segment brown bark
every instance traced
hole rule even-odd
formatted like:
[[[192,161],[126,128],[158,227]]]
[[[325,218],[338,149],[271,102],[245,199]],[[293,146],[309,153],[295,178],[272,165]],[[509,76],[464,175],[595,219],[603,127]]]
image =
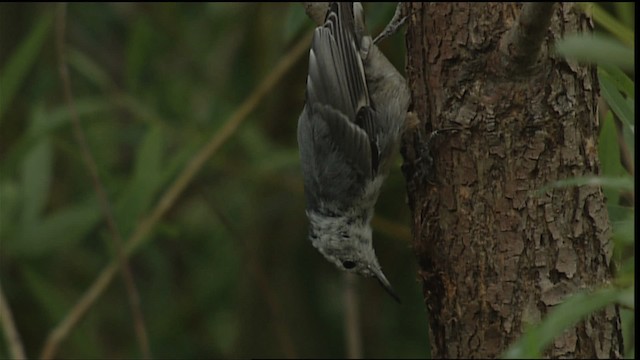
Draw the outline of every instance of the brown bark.
[[[419,274],[428,311],[433,358],[496,358],[521,335],[526,325],[536,323],[571,293],[600,286],[612,279],[610,228],[602,191],[594,187],[556,188],[537,195],[534,191],[555,180],[598,173],[597,142],[598,127],[597,110],[598,85],[594,67],[568,62],[553,54],[552,43],[567,33],[592,30],[592,22],[572,4],[556,4],[537,59],[527,71],[509,66],[510,50],[505,35],[517,23],[521,5],[502,3],[408,3],[405,12],[411,14],[407,31],[407,75],[413,98],[412,108],[420,121],[405,134],[402,151],[405,161],[403,166],[413,218],[414,246],[420,265]],[[604,358],[621,356],[622,342],[618,309],[613,307],[593,314],[557,339],[544,354],[548,357]],[[425,161],[418,161],[424,142],[431,130],[457,126],[463,130],[443,134],[433,140],[434,174],[425,173]]]

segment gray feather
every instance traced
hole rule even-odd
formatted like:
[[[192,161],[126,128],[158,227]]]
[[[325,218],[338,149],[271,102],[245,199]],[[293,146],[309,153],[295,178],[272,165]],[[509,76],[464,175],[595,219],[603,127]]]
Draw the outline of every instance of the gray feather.
[[[315,30],[310,52],[309,65],[309,74],[307,80],[307,105],[300,122],[310,121],[314,123],[299,128],[299,132],[304,129],[327,136],[332,148],[318,149],[313,145],[312,151],[337,152],[333,155],[338,160],[349,164],[357,174],[348,176],[373,178],[377,172],[378,160],[377,136],[378,130],[375,125],[375,112],[371,106],[363,65],[355,32],[354,18],[352,5],[333,3],[327,15],[325,24]],[[300,135],[315,143],[321,140],[304,134]],[[320,161],[317,153],[314,163],[319,167],[327,163]],[[326,147],[326,137],[319,146]],[[311,173],[318,173],[317,168]]]
[[[370,172],[370,167],[364,168],[353,167],[355,163],[363,166],[370,165],[370,148],[368,139],[362,130],[348,120],[344,115],[330,106],[322,104],[316,104],[306,106],[299,120],[298,127],[298,137],[305,191],[309,208],[317,208],[320,202],[342,204],[346,207],[356,198],[360,196],[367,177]],[[342,145],[342,151],[337,151],[336,141]]]

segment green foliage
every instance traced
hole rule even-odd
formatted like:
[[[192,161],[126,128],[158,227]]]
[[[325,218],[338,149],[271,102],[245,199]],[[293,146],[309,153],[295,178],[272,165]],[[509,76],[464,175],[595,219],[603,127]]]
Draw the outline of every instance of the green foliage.
[[[560,55],[578,60],[584,62],[591,62],[609,66],[618,66],[626,70],[632,71],[634,68],[634,53],[632,48],[628,48],[611,37],[594,34],[577,34],[566,37],[555,46]]]
[[[288,354],[287,341],[293,344],[293,356],[344,356],[341,274],[323,259],[308,243],[295,131],[298,116],[303,106],[307,59],[306,53],[270,92],[248,119],[195,175],[135,250],[130,260],[154,357],[178,358],[280,357]],[[102,4],[68,4],[66,20],[66,54],[77,116],[85,133],[119,230],[125,242],[139,229],[200,150],[221,128],[275,66],[313,27],[299,4],[245,4],[241,3],[179,4],[106,3]],[[73,130],[71,112],[63,98],[55,43],[56,7],[50,4],[0,4],[0,205],[0,280],[29,358],[38,356],[48,333],[66,317],[116,253]],[[425,357],[426,319],[418,285],[414,280],[415,265],[402,260],[412,256],[406,242],[376,232],[375,236],[389,277],[406,302],[400,308],[372,281],[360,280],[359,294],[370,301],[362,302],[363,334],[367,356]],[[56,358],[131,358],[140,356],[126,291],[118,276],[62,343]],[[400,194],[405,190],[398,173],[387,184],[380,200],[388,203],[381,215],[398,224],[407,224],[408,212]],[[377,34],[394,12],[394,3],[370,6],[369,27]],[[394,63],[402,69],[402,52],[390,52]],[[0,342],[0,357],[10,357],[4,337]],[[385,46],[402,47],[400,36],[392,38]]]
[[[504,358],[517,359],[540,358],[544,349],[552,343],[553,339],[561,335],[564,330],[574,325],[586,316],[586,314],[599,310],[612,303],[627,300],[629,295],[633,296],[633,287],[621,291],[615,288],[598,290],[591,293],[580,293],[572,296],[553,310],[540,325],[530,330],[518,341],[517,345],[510,348],[503,356]]]
[[[39,53],[51,29],[53,21],[53,14],[50,13],[41,15],[32,30],[21,43],[19,47],[2,67],[0,74],[1,83],[0,84],[0,120],[2,120],[5,111],[13,99],[17,92],[23,84],[25,76],[35,63]]]
[[[633,73],[634,69],[632,17],[619,16],[628,23],[622,23],[597,5],[591,3],[587,8],[591,10],[596,22],[627,45],[622,45],[615,39],[601,35],[588,36],[584,35],[569,36],[556,44],[557,52],[570,59],[598,64],[598,78],[602,96],[610,108],[601,120],[601,131],[599,141],[599,158],[601,165],[601,176],[560,180],[547,186],[539,191],[555,187],[580,186],[601,186],[608,200],[609,217],[613,227],[612,237],[615,244],[616,278],[612,286],[572,295],[554,309],[538,324],[532,327],[503,354],[503,358],[540,358],[544,350],[564,331],[592,313],[612,304],[618,304],[621,308],[622,328],[625,347],[625,357],[633,358],[635,353],[634,332],[634,263],[633,249],[635,245],[634,232],[634,209],[622,202],[623,195],[634,194],[634,180],[622,163],[620,154],[626,151],[631,156],[630,163],[634,165],[634,82],[621,68]],[[631,3],[618,3],[619,14],[628,11]],[[617,130],[615,120],[621,121]]]
[[[607,12],[603,7],[596,3],[583,3],[581,4],[587,13],[590,13],[597,24],[616,37],[626,45],[632,47],[634,43],[634,32],[633,28],[634,22],[633,16],[634,12],[634,2],[618,2],[614,4],[616,8],[617,18]]]

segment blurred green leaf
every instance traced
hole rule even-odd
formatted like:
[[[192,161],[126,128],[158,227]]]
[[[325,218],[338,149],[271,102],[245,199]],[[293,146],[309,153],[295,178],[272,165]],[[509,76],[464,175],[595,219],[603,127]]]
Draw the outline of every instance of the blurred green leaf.
[[[617,302],[626,307],[630,309],[635,309],[635,295],[634,286],[632,285],[622,290],[620,290],[618,297]]]
[[[159,126],[166,132],[170,132],[176,130],[170,126],[167,120],[161,117],[156,111],[157,109],[151,108],[149,104],[144,103],[140,100],[126,93],[125,93],[115,95],[113,99],[116,104],[131,113],[134,118],[140,121],[149,123],[154,126]]]
[[[159,182],[162,184],[166,184],[178,174],[178,173],[198,151],[202,145],[196,142],[192,142],[184,145],[180,150],[169,156],[164,167],[162,169]]]
[[[614,280],[614,284],[621,287],[628,287],[634,285],[635,281],[635,260],[633,254],[633,248],[628,246],[619,246],[615,251],[622,252],[622,257],[618,262],[617,266],[618,266],[616,277]],[[620,245],[621,243],[615,244]]]
[[[628,294],[626,289],[608,288],[597,290],[591,293],[581,293],[573,295],[564,302],[553,309],[538,326],[530,330],[523,336],[504,353],[502,358],[512,359],[533,358],[540,358],[543,351],[557,336],[561,335],[564,330],[574,325],[587,315],[621,299]]]
[[[633,47],[634,43],[634,31],[622,23],[612,16],[599,5],[595,3],[582,3],[582,8],[591,13],[596,23],[597,23],[627,45]]]
[[[620,150],[617,137],[617,132],[613,117],[613,112],[607,111],[606,115],[601,121],[601,129],[599,137],[598,155],[600,164],[600,168],[602,176],[617,178],[628,175],[621,163],[620,156]],[[619,203],[620,190],[614,187],[604,187],[603,190],[606,197],[609,216],[612,221],[624,218],[626,210],[618,205]]]
[[[98,86],[101,90],[105,91],[114,86],[115,85],[110,77],[97,63],[86,54],[74,48],[70,48],[68,51],[68,60],[70,67]]]
[[[127,75],[125,78],[127,81],[127,88],[135,94],[142,79],[141,77],[144,72],[149,66],[149,55],[152,49],[154,35],[152,26],[146,16],[140,16],[133,24],[127,44],[126,53],[126,67]]]
[[[628,71],[634,71],[634,51],[612,38],[594,34],[575,34],[567,36],[556,43],[556,50],[562,56],[584,62],[595,63],[603,65],[619,66],[621,68]]]
[[[188,160],[199,150],[202,145],[195,142],[187,144],[165,162],[165,166],[162,168],[156,184],[158,190],[172,179],[173,179],[178,172],[183,169]],[[130,183],[125,193],[121,199],[126,199],[134,197],[136,196],[128,194],[136,188],[135,184]],[[131,253],[140,247],[146,240],[145,241],[137,242],[135,247],[125,246],[125,251]],[[123,202],[128,200],[119,200]],[[130,243],[126,244],[130,246]]]
[[[616,10],[616,16],[621,19],[621,21],[626,28],[633,30],[634,28],[635,4],[632,2],[612,2]]]
[[[52,150],[51,144],[48,139],[44,139],[27,153],[23,161],[21,169],[22,187],[21,185],[23,203],[21,221],[24,228],[32,227],[39,217],[47,201],[51,180]]]
[[[635,223],[632,214],[631,216],[627,215],[626,219],[612,222],[614,232],[613,237],[616,242],[623,246],[625,245],[629,246],[634,245],[635,240],[634,239],[635,227]]]
[[[22,185],[21,187],[23,203],[21,218],[21,226],[24,228],[30,228],[37,222],[48,199],[49,190],[51,182],[52,172],[52,148],[49,138],[42,138],[25,156],[21,168],[21,177]],[[35,131],[40,128],[44,127],[45,120],[43,111],[41,107],[37,107],[32,118],[31,127]]]
[[[556,181],[543,187],[537,191],[540,193],[552,188],[558,188],[576,186],[600,186],[620,190],[634,190],[634,180],[630,177],[622,177],[586,176],[584,177],[578,177]]]
[[[39,308],[44,310],[47,319],[51,322],[59,321],[60,318],[64,313],[72,304],[72,298],[73,294],[68,293],[68,291],[57,284],[51,282],[46,273],[43,273],[32,266],[25,266],[22,270],[24,274],[24,279],[28,289],[37,303]]]
[[[629,152],[628,153],[629,156],[632,164],[635,164],[635,132],[628,128],[624,127],[622,127],[623,132],[621,141],[625,145]],[[634,130],[635,129],[635,125],[633,125]]]
[[[624,221],[628,216],[634,212],[634,210],[632,207],[614,204],[610,204],[608,201],[607,205],[607,209],[609,213],[609,218],[611,223],[614,224],[618,222]],[[615,232],[612,236],[616,236]]]
[[[0,113],[0,123],[4,113],[22,84],[25,77],[34,64],[45,40],[50,34],[50,30],[54,16],[54,12],[50,11],[40,16],[36,22],[34,27],[24,40],[17,50],[10,56],[5,66],[0,73]]]
[[[7,252],[13,256],[19,257],[24,256],[33,257],[47,255],[73,245],[83,239],[87,234],[97,223],[100,216],[95,200],[84,204],[74,205],[60,209],[43,219],[40,223],[36,224],[29,228],[23,228],[17,238],[7,242],[6,245]]]
[[[136,162],[136,166],[134,170],[134,174],[133,178],[141,183],[152,184],[157,182],[162,168],[162,158],[164,142],[162,131],[156,127],[151,127],[148,132],[139,150]]]
[[[21,203],[21,193],[20,188],[16,179],[7,178],[5,179],[0,179],[0,247],[9,238],[14,234],[15,229],[18,225],[18,216]]]
[[[162,183],[161,173],[163,161],[162,162],[163,146],[164,142],[162,132],[158,127],[151,127],[146,133],[143,141],[138,151],[132,177],[119,199],[116,208],[116,215],[120,230],[124,237],[127,237],[129,233],[142,214],[149,208],[154,197],[157,193]]]
[[[601,90],[603,96],[613,111],[627,128],[634,133],[633,125],[634,119],[634,110],[631,103],[625,100],[621,93],[616,88],[616,83],[614,82],[606,71],[599,71],[598,74]]]
[[[237,339],[239,331],[239,322],[235,313],[218,311],[214,315],[213,320],[207,323],[210,327],[209,332],[215,340],[217,346],[220,347],[222,352],[227,353],[231,352],[233,345]]]
[[[36,127],[30,127],[26,133],[21,136],[9,150],[2,162],[0,162],[0,177],[16,172],[13,170],[30,149],[37,144],[54,131],[70,125],[70,117],[68,107],[64,105],[44,114],[45,120]],[[79,117],[82,119],[87,115],[111,110],[113,107],[110,102],[101,97],[97,98],[76,99],[76,109]]]
[[[635,86],[633,81],[623,72],[617,67],[613,66],[608,66],[598,66],[598,74],[604,73],[613,83],[618,90],[633,100],[635,93]]]
[[[621,308],[620,311],[623,338],[624,340],[624,355],[626,359],[634,359],[635,337],[636,328],[635,327],[635,311],[629,310],[630,309]]]
[[[298,3],[290,3],[287,9],[286,14],[283,35],[283,39],[286,44],[291,41],[306,27],[310,28],[315,24],[306,15],[304,9],[302,5]]]
[[[274,143],[263,131],[253,124],[247,124],[240,132],[238,139],[243,149],[248,155],[252,171],[256,170],[261,173],[278,171],[287,168],[299,166],[299,154],[296,148],[283,148]]]

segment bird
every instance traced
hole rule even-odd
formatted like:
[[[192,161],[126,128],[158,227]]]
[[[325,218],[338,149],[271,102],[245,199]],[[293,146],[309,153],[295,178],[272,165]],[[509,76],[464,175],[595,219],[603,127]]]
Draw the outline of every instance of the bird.
[[[315,28],[310,48],[305,104],[298,120],[297,136],[309,227],[308,238],[317,250],[340,270],[375,278],[394,299],[400,300],[383,272],[373,248],[371,222],[380,189],[388,173],[402,133],[410,100],[410,93],[405,79],[379,49],[367,32],[363,7],[359,2],[349,3],[330,2],[324,23]]]

